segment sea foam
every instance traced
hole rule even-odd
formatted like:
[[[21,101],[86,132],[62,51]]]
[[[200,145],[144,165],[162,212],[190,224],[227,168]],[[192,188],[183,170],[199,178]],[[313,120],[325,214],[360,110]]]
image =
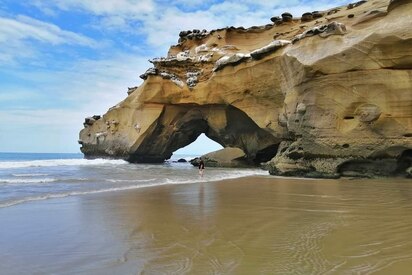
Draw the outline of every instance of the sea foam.
[[[17,177],[35,177],[44,176],[48,176],[48,174],[40,173],[22,173],[20,174],[12,174],[12,176]]]
[[[22,161],[10,161],[0,162],[0,169],[24,168],[33,167],[43,167],[64,166],[77,166],[110,165],[116,165],[127,164],[128,162],[121,160],[99,159],[88,160],[86,159],[51,159],[49,160],[44,160]]]
[[[48,183],[57,181],[57,179],[53,178],[27,178],[21,179],[23,178],[19,178],[15,179],[0,179],[0,183],[12,184],[29,183]]]

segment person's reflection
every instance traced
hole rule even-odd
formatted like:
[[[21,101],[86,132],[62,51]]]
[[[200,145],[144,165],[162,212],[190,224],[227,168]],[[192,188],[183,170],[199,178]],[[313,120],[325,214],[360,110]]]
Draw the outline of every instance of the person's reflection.
[[[204,190],[204,183],[200,183],[199,188],[199,194],[198,196],[199,206],[200,211],[203,215],[204,207],[204,195],[205,197]]]

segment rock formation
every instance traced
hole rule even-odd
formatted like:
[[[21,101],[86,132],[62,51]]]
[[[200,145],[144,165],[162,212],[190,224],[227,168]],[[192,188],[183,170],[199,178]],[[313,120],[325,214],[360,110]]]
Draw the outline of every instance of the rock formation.
[[[245,153],[241,149],[237,148],[228,147],[200,156],[204,162],[206,167],[230,167],[228,168],[237,167],[248,167],[253,166],[253,163],[249,163]],[[191,165],[198,166],[201,158],[195,158],[190,161]]]
[[[209,32],[197,30],[181,32],[178,44],[171,47],[167,57],[152,59],[153,67],[141,76],[145,81],[141,86],[129,89],[127,97],[101,117],[86,118],[79,142],[86,157],[103,157],[122,158],[134,162],[161,162],[170,157],[174,151],[191,143],[202,133],[225,147],[236,147],[244,151],[246,162],[257,164],[269,161],[270,174],[279,175],[296,175],[317,177],[406,175],[412,165],[412,37],[412,0],[377,1],[357,2],[347,6],[329,10],[305,13],[303,18],[294,18],[288,12],[270,19],[273,23],[260,27],[242,28],[230,27]]]

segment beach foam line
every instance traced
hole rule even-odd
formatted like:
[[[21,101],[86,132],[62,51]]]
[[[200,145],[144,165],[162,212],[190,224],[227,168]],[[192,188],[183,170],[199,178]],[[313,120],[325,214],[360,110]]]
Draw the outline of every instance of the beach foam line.
[[[23,185],[28,184],[36,184],[51,183],[55,182],[66,183],[75,183],[79,182],[90,181],[90,179],[84,178],[32,178],[22,177],[24,178],[19,178],[9,179],[11,178],[5,179],[1,179],[0,177],[0,184],[8,184],[15,185],[13,184],[19,185],[19,184]]]
[[[43,167],[64,166],[81,166],[116,165],[128,164],[129,163],[123,160],[101,159],[95,159],[91,160],[85,159],[51,159],[49,160],[43,160],[23,161],[19,161],[9,162],[11,161],[0,162],[0,169],[22,168],[35,167]]]
[[[251,176],[258,176],[262,175],[267,171],[259,170],[250,170],[248,171],[241,171],[238,173],[230,175],[227,175],[227,177],[211,177],[209,178],[205,177],[197,179],[193,179],[184,181],[178,180],[174,180],[166,178],[163,182],[158,182],[149,184],[141,185],[132,185],[119,187],[115,187],[97,190],[80,191],[64,192],[66,193],[49,194],[27,197],[10,201],[0,202],[0,208],[3,208],[29,202],[37,201],[74,196],[93,194],[121,191],[129,190],[152,187],[168,185],[177,185],[186,184],[201,183],[221,181],[222,180],[239,178]]]
[[[142,180],[134,179],[107,179],[104,181],[109,182],[115,183],[124,182],[149,182],[159,180],[156,178],[152,179],[146,179]]]
[[[257,170],[234,170],[230,172],[224,173],[217,175],[210,176],[206,174],[202,177],[198,177],[197,179],[179,180],[178,181],[171,179],[166,178],[166,183],[169,184],[184,184],[193,183],[212,182],[224,180],[234,179],[246,177],[251,176],[264,176],[268,175],[268,171],[261,170],[255,169]]]
[[[0,183],[11,184],[30,183],[47,183],[54,182],[58,181],[58,179],[52,178],[39,178],[29,179],[25,178],[23,179],[20,178],[16,179],[0,179]]]
[[[36,173],[29,173],[25,174],[12,174],[12,176],[17,177],[33,177],[48,176],[48,174]]]
[[[59,198],[63,198],[73,196],[93,194],[104,193],[109,192],[122,191],[141,188],[148,187],[158,186],[168,184],[166,183],[159,183],[161,184],[139,185],[126,186],[120,187],[108,188],[99,190],[79,191],[75,191],[63,193],[51,194],[46,194],[44,195],[27,197],[15,200],[0,203],[0,208],[8,207],[20,204],[29,202],[45,200]]]

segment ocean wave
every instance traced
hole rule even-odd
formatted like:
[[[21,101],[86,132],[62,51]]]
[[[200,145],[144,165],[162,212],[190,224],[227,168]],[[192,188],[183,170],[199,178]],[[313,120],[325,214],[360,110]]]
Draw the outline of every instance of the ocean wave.
[[[27,173],[25,174],[12,174],[12,176],[17,177],[35,177],[44,176],[48,176],[48,174],[36,173]]]
[[[43,160],[23,161],[19,161],[9,162],[11,161],[0,162],[0,169],[22,168],[35,167],[42,167],[63,166],[84,166],[113,165],[117,165],[126,164],[129,163],[123,160],[101,159],[95,159],[91,160],[85,159],[53,159],[49,160]]]
[[[122,182],[148,182],[155,181],[158,179],[154,178],[152,179],[145,179],[141,180],[133,179],[107,179],[104,181],[109,182],[115,183]]]
[[[28,178],[22,177],[24,178],[2,179],[0,177],[0,184],[13,184],[20,185],[33,184],[50,183],[54,182],[67,183],[75,183],[87,181],[91,180],[87,178]]]
[[[53,178],[40,178],[24,179],[18,178],[20,179],[0,179],[0,183],[11,184],[32,183],[48,183],[57,181],[57,179]]]

